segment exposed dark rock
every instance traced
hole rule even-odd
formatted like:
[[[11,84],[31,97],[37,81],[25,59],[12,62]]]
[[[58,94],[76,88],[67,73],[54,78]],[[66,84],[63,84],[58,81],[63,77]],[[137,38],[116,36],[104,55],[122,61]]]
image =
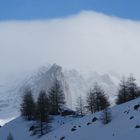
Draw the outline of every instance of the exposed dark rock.
[[[92,122],[94,122],[98,120],[98,118],[94,117],[92,120]]]
[[[87,125],[90,125],[92,123],[88,122]]]
[[[76,112],[68,108],[64,108],[66,109],[60,109],[61,114],[60,112],[60,114],[63,116],[76,115]]]
[[[134,106],[134,110],[138,110],[140,106],[139,104],[138,104]]]
[[[60,138],[60,140],[64,140],[65,138],[65,136],[64,136]]]
[[[135,117],[133,116],[131,116],[130,119],[131,120]]]
[[[31,131],[35,130],[35,126],[33,124],[29,129],[29,131]]]
[[[76,126],[73,126],[73,128],[76,128]]]
[[[140,125],[136,125],[135,128],[140,128]]]
[[[72,128],[71,131],[76,131],[77,129],[76,128]]]

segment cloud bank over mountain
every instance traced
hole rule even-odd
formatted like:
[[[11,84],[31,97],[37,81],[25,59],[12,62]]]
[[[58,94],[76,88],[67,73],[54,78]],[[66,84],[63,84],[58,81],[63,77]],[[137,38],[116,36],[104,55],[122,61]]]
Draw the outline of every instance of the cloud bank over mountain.
[[[109,16],[91,11],[84,11],[76,15],[61,19],[56,19],[44,21],[10,21],[0,22],[0,60],[1,68],[0,73],[1,79],[5,79],[7,77],[14,76],[21,73],[27,72],[40,66],[49,63],[56,63],[65,67],[74,68],[82,70],[92,70],[100,72],[105,72],[112,71],[117,73],[122,74],[132,73],[140,79],[139,68],[139,61],[140,57],[139,53],[140,49],[140,38],[139,40],[140,32],[140,22],[132,21]]]

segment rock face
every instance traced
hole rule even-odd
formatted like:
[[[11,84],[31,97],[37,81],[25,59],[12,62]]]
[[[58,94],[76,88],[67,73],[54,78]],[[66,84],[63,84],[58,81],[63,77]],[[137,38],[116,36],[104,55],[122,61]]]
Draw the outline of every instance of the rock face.
[[[113,102],[117,91],[116,81],[120,79],[117,78],[107,74],[101,75],[95,72],[92,72],[86,75],[86,76],[79,73],[78,71],[74,70],[68,70],[64,69],[60,66],[59,66],[55,64],[47,67],[42,67],[30,76],[27,76],[21,80],[15,83],[15,86],[12,86],[12,83],[10,87],[6,86],[4,87],[0,86],[0,120],[6,119],[10,117],[10,116],[14,117],[18,115],[19,114],[18,110],[19,110],[20,101],[23,94],[24,89],[28,86],[32,88],[35,99],[36,98],[41,90],[45,90],[47,92],[52,85],[53,83],[56,78],[61,82],[64,93],[66,98],[67,106],[68,107],[74,109],[75,107],[77,98],[81,95],[81,96],[86,97],[86,94],[90,88],[94,85],[95,82],[99,83],[102,86],[106,93],[109,97],[110,101]],[[1,115],[3,114],[7,114],[5,116]],[[114,81],[115,78],[115,83]]]
[[[33,93],[36,99],[38,95],[41,90],[47,91],[45,92],[47,93],[48,91],[52,86],[55,80],[56,79],[61,82],[62,88],[64,92],[67,103],[67,104],[70,108],[72,102],[71,98],[71,94],[70,91],[69,86],[65,78],[65,76],[63,72],[62,71],[62,67],[59,66],[55,64],[53,65],[49,68],[45,68],[45,67],[39,70],[39,72],[33,76],[28,80],[27,78],[27,80],[21,88],[20,90],[22,91],[27,86],[31,87],[33,91]]]

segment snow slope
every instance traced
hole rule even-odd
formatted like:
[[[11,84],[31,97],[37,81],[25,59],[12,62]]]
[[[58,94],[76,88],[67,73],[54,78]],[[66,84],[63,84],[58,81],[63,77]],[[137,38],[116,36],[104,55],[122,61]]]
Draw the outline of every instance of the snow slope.
[[[42,140],[60,140],[63,136],[65,140],[103,140],[101,139],[110,140],[139,140],[140,134],[140,128],[135,128],[136,125],[140,125],[140,118],[139,120],[140,112],[140,107],[138,110],[134,110],[134,106],[138,104],[140,104],[140,98],[134,100],[124,104],[112,107],[111,109],[112,113],[112,120],[109,124],[105,125],[102,124],[100,120],[101,112],[96,113],[87,115],[82,118],[73,118],[69,117],[63,118],[65,117],[56,116],[56,117],[52,123],[53,130],[49,133],[40,138],[38,138],[34,136],[30,136],[29,132],[28,131],[28,126],[29,128],[31,122],[26,122],[20,118],[18,118],[10,122],[4,126],[0,129],[0,138],[1,140],[5,140],[9,132],[11,132],[14,138],[14,140],[37,140],[35,139]],[[97,117],[98,119],[97,121],[93,122],[92,121],[93,117]],[[72,127],[76,127],[76,131],[71,131]]]
[[[21,98],[23,94],[24,89],[29,86],[32,88],[35,99],[36,98],[41,90],[45,90],[47,92],[48,90],[52,85],[55,79],[56,78],[61,81],[65,95],[66,99],[67,105],[70,108],[75,108],[77,98],[81,95],[85,97],[89,89],[93,86],[95,82],[98,82],[104,89],[109,97],[109,98],[113,103],[117,90],[117,86],[116,81],[119,81],[119,78],[114,76],[110,74],[110,75],[107,74],[101,75],[95,72],[91,72],[87,74],[87,76],[83,75],[79,72],[75,70],[71,70],[65,69],[55,64],[54,65],[50,65],[46,67],[42,67],[31,74],[26,75],[20,78],[20,80],[14,81],[7,83],[6,83],[2,86],[0,86],[0,125],[1,125],[8,120],[18,116],[19,114],[19,107],[21,102]]]

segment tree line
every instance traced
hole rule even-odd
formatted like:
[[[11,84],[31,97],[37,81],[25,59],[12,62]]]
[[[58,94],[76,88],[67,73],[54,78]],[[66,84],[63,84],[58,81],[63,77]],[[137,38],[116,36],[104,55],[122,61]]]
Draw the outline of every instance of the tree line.
[[[87,94],[86,101],[83,100],[82,96],[78,97],[77,101],[77,105],[76,108],[77,112],[82,116],[88,111],[88,112],[91,111],[89,112],[94,113],[105,109],[109,107],[110,105],[110,103],[107,96],[106,95],[103,89],[102,89],[96,82],[92,88],[91,88]]]
[[[102,111],[100,119],[104,125],[109,123],[112,119],[112,115],[109,107],[110,105],[110,103],[107,96],[106,97],[105,91],[101,88],[103,87],[99,86],[96,82],[94,85],[89,91],[86,97],[86,101],[83,100],[82,96],[78,97],[77,102],[76,110],[80,116],[84,116],[87,112],[91,112],[92,114],[96,112]]]
[[[136,80],[132,74],[130,74],[130,76],[126,78],[127,77],[123,77],[119,85],[118,96],[117,94],[116,104],[121,104],[129,101],[139,97],[140,95],[140,89],[137,84],[136,81]]]
[[[60,113],[60,109],[65,105],[65,98],[60,81],[56,80],[55,81],[52,86],[47,93],[44,90],[40,91],[39,95],[37,99],[37,101],[35,101],[33,97],[32,90],[29,88],[25,89],[24,94],[22,98],[22,101],[20,109],[22,117],[27,120],[30,121],[32,120],[36,122],[36,124],[31,129],[35,130],[33,132],[34,136],[35,134],[39,134],[41,136],[48,132],[49,115],[57,115]]]
[[[99,86],[96,82],[95,85],[91,88],[87,94],[86,101],[83,100],[82,96],[78,97],[76,110],[82,117],[87,111],[91,111],[89,112],[93,113],[104,110],[103,111],[101,117],[103,124],[106,124],[110,122],[111,120],[111,112],[109,108],[110,107],[110,103],[107,96],[106,95],[105,91],[103,90],[101,86]],[[140,97],[140,87],[137,85],[136,80],[132,74],[130,74],[130,76],[126,78],[124,76],[121,80],[119,85],[118,92],[116,100],[116,104],[121,104],[137,98]]]
[[[48,130],[49,125],[48,125],[50,120],[49,117],[51,115],[59,115],[61,112],[62,108],[64,108],[66,104],[65,99],[65,94],[64,94],[61,82],[56,79],[53,84],[51,88],[47,92],[45,91],[40,91],[39,95],[36,101],[34,100],[32,90],[28,87],[24,92],[20,109],[22,117],[24,117],[26,120],[31,121],[32,120],[36,122],[33,129],[33,134],[38,134],[41,136],[47,133],[49,129]],[[109,107],[110,107],[110,103],[108,97],[107,97],[105,92],[102,88],[101,86],[96,83],[94,85],[88,92],[85,100],[82,96],[78,97],[77,101],[76,110],[76,115],[84,116],[87,112],[89,112],[94,113],[99,111],[103,111],[101,117],[103,124],[108,124],[111,120],[111,113]],[[139,88],[136,83],[136,79],[132,76],[134,75],[131,75],[127,78],[122,78],[122,79],[119,85],[119,88],[116,101],[116,104],[121,104],[136,98],[140,96],[140,88]]]
[[[22,98],[22,102],[20,107],[21,115],[23,118],[29,121],[35,121],[35,124],[33,128],[33,135],[35,135],[37,134],[41,136],[47,133],[49,129],[49,116],[52,115],[58,115],[60,114],[63,107],[65,107],[65,97],[62,86],[60,81],[56,80],[55,80],[52,86],[48,91],[47,94],[45,91],[41,90],[36,101],[35,100],[33,97],[33,94],[31,89],[30,88],[26,88],[24,92],[24,94]],[[97,84],[95,84],[93,88],[92,87],[87,95],[86,105],[85,105],[83,100],[82,97],[78,97],[77,102],[75,115],[79,115],[81,116],[85,115],[85,109],[91,112],[91,113],[106,109],[107,108],[111,105],[110,104],[107,97],[106,97],[105,93],[101,87]]]

